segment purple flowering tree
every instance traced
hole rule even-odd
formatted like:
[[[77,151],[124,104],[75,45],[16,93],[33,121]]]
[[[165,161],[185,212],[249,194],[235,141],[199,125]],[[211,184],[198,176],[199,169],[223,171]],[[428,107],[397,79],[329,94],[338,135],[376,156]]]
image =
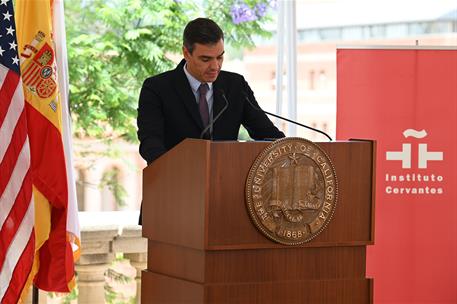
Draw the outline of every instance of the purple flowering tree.
[[[212,0],[207,0],[204,4],[206,16],[210,17],[220,24],[224,31],[227,37],[227,43],[237,47],[254,47],[253,36],[270,37],[271,33],[265,29],[265,24],[272,21],[271,15],[276,11],[276,0]]]

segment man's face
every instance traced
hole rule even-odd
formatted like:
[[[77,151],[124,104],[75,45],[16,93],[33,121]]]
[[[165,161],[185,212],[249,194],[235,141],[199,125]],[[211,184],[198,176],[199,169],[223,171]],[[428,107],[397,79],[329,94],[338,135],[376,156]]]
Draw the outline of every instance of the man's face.
[[[187,69],[190,74],[202,83],[213,82],[216,80],[222,67],[224,51],[224,43],[222,39],[215,44],[208,44],[208,45],[196,43],[194,44],[194,48],[192,54],[183,46],[183,51],[184,57],[187,63]]]

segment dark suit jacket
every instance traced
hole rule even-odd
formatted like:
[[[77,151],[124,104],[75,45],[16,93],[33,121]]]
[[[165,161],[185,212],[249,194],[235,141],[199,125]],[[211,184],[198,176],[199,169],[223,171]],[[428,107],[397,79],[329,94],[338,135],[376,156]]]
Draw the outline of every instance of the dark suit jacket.
[[[187,78],[183,70],[185,59],[176,68],[145,80],[140,94],[137,123],[138,127],[138,137],[140,141],[140,154],[146,160],[148,164],[186,138],[199,138],[204,128],[199,112],[198,105]],[[213,115],[215,116],[222,110],[226,103],[222,95],[224,94],[228,102],[228,107],[214,124],[212,136],[213,140],[237,140],[239,129],[241,124],[246,128],[250,136],[254,139],[277,138],[285,137],[283,133],[277,129],[264,113],[255,109],[245,100],[247,96],[253,104],[258,106],[252,91],[243,77],[235,73],[221,71],[217,79],[213,84]]]

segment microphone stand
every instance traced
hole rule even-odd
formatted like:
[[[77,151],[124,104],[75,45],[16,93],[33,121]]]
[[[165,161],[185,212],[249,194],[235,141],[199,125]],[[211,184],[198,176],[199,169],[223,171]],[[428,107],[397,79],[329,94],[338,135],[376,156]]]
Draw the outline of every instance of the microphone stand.
[[[331,141],[333,141],[331,137],[326,133],[320,130],[314,128],[289,119],[266,111],[254,105],[246,95],[245,97],[248,102],[255,110],[260,111],[261,111],[267,114],[286,121],[292,123],[319,133],[324,135],[325,136]]]
[[[210,140],[213,140],[213,126],[214,124],[219,118],[222,114],[228,107],[228,101],[223,92],[222,93],[221,95],[225,102],[225,104],[224,106],[218,114],[213,118],[213,107],[211,112],[209,124],[204,128],[200,135],[200,139],[202,139],[206,132],[210,131]]]

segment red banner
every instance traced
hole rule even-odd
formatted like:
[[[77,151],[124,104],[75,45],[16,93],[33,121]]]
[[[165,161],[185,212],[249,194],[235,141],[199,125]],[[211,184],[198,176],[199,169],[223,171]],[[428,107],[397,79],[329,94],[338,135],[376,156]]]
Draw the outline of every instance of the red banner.
[[[368,248],[367,257],[367,275],[374,278],[375,285],[374,294],[375,303],[457,303],[457,97],[457,49],[406,48],[402,49],[339,49],[337,53],[337,139],[359,138],[376,139],[378,144],[377,155],[375,245]]]

